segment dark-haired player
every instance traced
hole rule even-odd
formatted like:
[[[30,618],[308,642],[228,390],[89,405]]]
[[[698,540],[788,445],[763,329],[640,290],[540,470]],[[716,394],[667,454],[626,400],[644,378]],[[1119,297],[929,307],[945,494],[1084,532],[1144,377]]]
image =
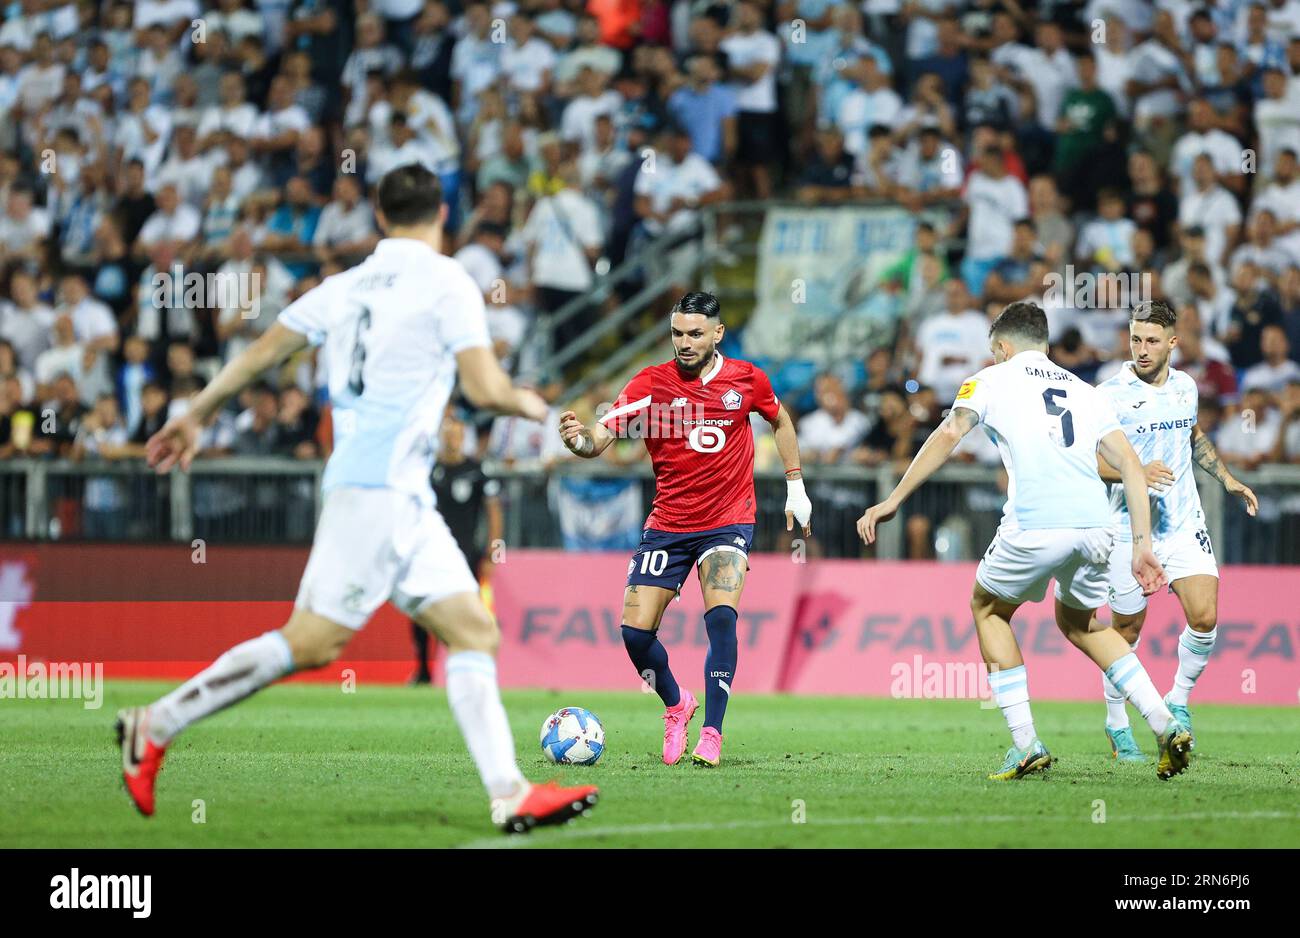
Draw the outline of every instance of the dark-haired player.
[[[1249,516],[1255,516],[1259,504],[1253,491],[1235,478],[1219,458],[1213,443],[1198,427],[1199,387],[1188,375],[1170,367],[1170,358],[1177,344],[1176,315],[1167,303],[1157,300],[1136,304],[1129,317],[1131,360],[1097,389],[1113,403],[1120,425],[1144,465],[1145,479],[1149,488],[1153,546],[1188,622],[1178,644],[1178,668],[1164,704],[1191,731],[1188,696],[1206,665],[1216,640],[1218,588],[1218,571],[1192,468],[1193,462],[1217,479],[1229,494],[1242,498]],[[1128,533],[1128,510],[1123,487],[1112,484],[1110,496],[1118,538],[1110,562],[1109,604],[1114,627],[1136,652],[1148,601],[1123,560]],[[1106,733],[1114,756],[1121,761],[1145,761],[1130,728],[1124,697],[1103,677],[1107,708]],[[1102,480],[1117,482],[1120,474],[1104,460],[1098,460]]]
[[[704,620],[710,644],[705,663],[705,719],[692,759],[699,764],[716,767],[721,760],[722,726],[737,662],[737,609],[746,574],[755,518],[754,443],[748,414],[755,410],[772,425],[787,477],[787,531],[797,519],[807,537],[812,506],[803,485],[795,427],[764,372],[749,362],[725,359],[716,349],[724,334],[718,301],[711,293],[691,292],[677,301],[669,318],[674,360],[642,369],[624,388],[614,405],[588,430],[571,410],[561,413],[559,431],[567,448],[588,459],[598,456],[618,437],[643,437],[654,468],[657,489],[641,542],[630,563],[622,616],[622,634],[631,662],[665,703],[663,762],[676,765],[688,745],[688,728],[699,702],[688,689],[681,689],[669,668],[667,651],[655,635],[664,611],[696,565],[706,610]]]
[[[1049,580],[1055,579],[1056,621],[1068,640],[1095,662],[1146,718],[1159,741],[1158,776],[1165,779],[1187,768],[1191,733],[1170,713],[1132,649],[1113,628],[1095,629],[1095,612],[1106,600],[1113,531],[1106,487],[1097,473],[1098,452],[1119,469],[1132,506],[1129,569],[1147,594],[1164,584],[1164,575],[1150,542],[1150,514],[1142,465],[1117,422],[1109,402],[1095,389],[1047,359],[1047,316],[1038,305],[1022,301],[1008,305],[991,326],[989,343],[995,362],[962,384],[950,413],[927,440],[888,499],[866,510],[857,527],[867,543],[874,542],[876,525],[894,516],[908,496],[943,464],[964,435],[981,423],[997,444],[1009,477],[1008,498],[997,534],[977,568],[972,605],[981,652],[988,667],[990,686],[1013,737],[1002,766],[988,777],[995,780],[1016,779],[1049,766],[1053,758],[1036,734],[1030,709],[1026,669],[1010,620],[1022,603],[1042,601]]]
[[[435,507],[430,474],[439,423],[458,374],[465,396],[477,406],[540,421],[548,407],[536,393],[513,386],[491,350],[481,291],[460,264],[440,253],[446,211],[437,177],[418,164],[391,170],[378,182],[376,216],[386,236],[362,265],[330,277],[285,309],[261,337],[227,365],[179,417],[169,421],[147,444],[147,459],[161,474],[178,464],[187,469],[198,448],[200,428],[232,396],[258,376],[310,343],[320,346],[328,374],[336,443],[323,477],[324,504],[293,612],[286,625],[233,647],[202,672],[151,705],[120,711],[118,724],[126,789],[143,815],[155,813],[154,785],[167,745],[188,725],[247,697],[292,671],[318,668],[331,663],[383,602],[391,601],[447,644],[447,698],[489,795],[493,820],[509,833],[566,820],[596,803],[596,788],[528,784],[518,769],[511,732],[496,683],[497,623],[483,606],[474,576]]]

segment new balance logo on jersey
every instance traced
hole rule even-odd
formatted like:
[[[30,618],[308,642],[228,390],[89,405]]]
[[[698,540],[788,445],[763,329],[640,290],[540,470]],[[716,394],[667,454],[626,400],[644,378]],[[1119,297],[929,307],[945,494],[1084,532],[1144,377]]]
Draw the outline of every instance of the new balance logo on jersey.
[[[734,538],[734,543],[739,546],[744,547],[745,545],[745,541],[743,537],[738,536]]]
[[[742,397],[735,389],[730,389],[723,394],[721,399],[725,409],[730,410],[736,410],[740,409],[742,402]]]
[[[686,405],[688,400],[686,397],[674,397],[670,405],[672,407],[681,407]]]

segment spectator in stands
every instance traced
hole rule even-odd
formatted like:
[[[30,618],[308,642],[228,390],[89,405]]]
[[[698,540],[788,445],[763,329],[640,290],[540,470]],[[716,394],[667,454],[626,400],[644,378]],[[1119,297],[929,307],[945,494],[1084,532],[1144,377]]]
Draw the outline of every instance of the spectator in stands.
[[[1287,336],[1293,360],[1300,361],[1300,265],[1294,264],[1286,269],[1280,278],[1278,295],[1281,311],[1283,328]]]
[[[1218,285],[1209,265],[1194,263],[1187,268],[1187,282],[1192,302],[1197,308],[1208,333],[1222,339],[1227,336],[1234,296],[1230,288]]]
[[[52,309],[38,300],[37,281],[28,270],[20,267],[13,270],[9,279],[8,299],[0,307],[0,337],[10,343],[16,353],[17,364],[29,369],[34,367],[37,357],[50,346],[55,315]]]
[[[1223,340],[1237,368],[1249,369],[1262,360],[1262,333],[1269,325],[1281,325],[1281,309],[1274,295],[1269,291],[1261,270],[1253,262],[1243,262],[1233,270],[1230,280],[1234,296]]]
[[[1150,152],[1136,149],[1129,157],[1128,163],[1129,195],[1126,213],[1138,226],[1151,232],[1159,249],[1165,249],[1171,245],[1178,214],[1178,201],[1166,183],[1163,173]]]
[[[33,368],[37,396],[45,400],[53,395],[54,380],[61,375],[68,375],[81,387],[84,377],[83,365],[85,358],[85,351],[77,339],[71,317],[65,313],[54,320],[52,345],[36,357]],[[86,397],[83,387],[83,403],[92,403],[95,396]]]
[[[1263,387],[1246,385],[1239,410],[1226,416],[1215,441],[1221,457],[1232,469],[1254,470],[1272,457],[1279,439],[1282,424],[1281,415],[1274,403],[1273,395]]]
[[[497,182],[504,182],[514,189],[521,189],[526,186],[530,170],[530,162],[527,155],[523,126],[517,121],[502,121],[499,147],[496,152],[484,159],[478,169],[476,177],[476,189],[481,192]],[[608,115],[602,115],[607,126],[613,128]]]
[[[925,320],[918,326],[914,341],[918,363],[916,375],[921,384],[931,388],[937,398],[948,401],[954,398],[962,382],[981,368],[990,357],[987,346],[988,324],[985,316],[974,307],[971,295],[962,279],[952,279],[945,284],[946,308],[941,312]]]
[[[348,257],[360,258],[369,254],[378,242],[378,234],[373,221],[373,212],[369,204],[364,201],[359,182],[355,176],[343,174],[334,181],[332,201],[322,210],[312,238],[312,244],[317,258],[322,261],[337,260]]]
[[[143,225],[136,240],[134,251],[137,258],[146,258],[156,247],[166,247],[172,252],[183,256],[194,246],[201,233],[202,216],[197,209],[182,200],[177,185],[170,183],[160,186],[157,195],[157,209]]]
[[[165,423],[167,418],[168,400],[167,392],[163,384],[156,380],[150,380],[143,385],[140,392],[139,402],[140,412],[139,421],[132,432],[129,441],[133,446],[133,454],[141,457],[144,453],[143,446]]]
[[[45,210],[34,206],[33,190],[23,185],[12,185],[9,191],[4,214],[0,218],[0,262],[25,261],[40,261],[43,241],[51,232],[51,219]]]
[[[321,213],[314,203],[312,191],[306,179],[296,175],[285,185],[285,199],[269,220],[260,246],[265,250],[297,254],[310,251]],[[285,264],[296,279],[309,273],[309,265],[304,261]]]
[[[843,133],[836,126],[826,126],[816,132],[815,148],[810,160],[803,170],[796,196],[800,201],[815,204],[830,204],[847,201],[854,197],[853,187],[855,161],[853,155],[845,150]]]
[[[1176,142],[1170,158],[1169,171],[1176,182],[1180,194],[1184,197],[1199,188],[1195,175],[1195,161],[1203,155],[1208,157],[1214,178],[1219,184],[1234,192],[1242,191],[1244,184],[1242,173],[1243,160],[1242,145],[1236,138],[1215,126],[1215,114],[1209,103],[1201,98],[1195,98],[1188,102],[1188,131]]]
[[[932,218],[940,214],[947,218],[947,210],[940,207],[942,203],[954,202],[959,198],[963,179],[963,166],[959,150],[945,139],[944,133],[938,126],[926,125],[920,128],[916,138],[899,156],[896,172],[895,197],[900,204],[914,212],[925,210]]]
[[[1260,332],[1261,361],[1245,370],[1242,380],[1242,386],[1246,391],[1261,390],[1274,395],[1280,394],[1288,383],[1300,380],[1300,365],[1289,358],[1290,349],[1286,335],[1280,325],[1268,324]]]
[[[1226,349],[1216,340],[1206,337],[1203,331],[1199,313],[1195,306],[1187,306],[1178,310],[1178,331],[1179,341],[1172,358],[1172,364],[1192,377],[1196,381],[1201,399],[1209,398],[1220,404],[1226,403],[1235,396],[1237,388],[1237,378]]]
[[[737,146],[737,119],[738,107],[734,90],[721,82],[722,75],[715,58],[709,55],[696,54],[688,62],[689,81],[672,93],[667,102],[667,109],[673,120],[690,131],[693,150],[719,168],[734,157]]]
[[[602,224],[598,208],[582,191],[576,163],[569,161],[561,165],[559,173],[564,188],[553,195],[544,196],[534,205],[520,238],[528,253],[528,263],[540,310],[553,314],[588,291],[593,283],[593,267],[603,246]],[[592,325],[595,310],[588,308],[559,325],[555,347],[562,347]]]
[[[32,455],[47,455],[59,458],[68,457],[87,409],[81,403],[79,390],[73,377],[65,373],[54,378],[49,396],[41,402],[35,437],[32,441],[30,451]]]
[[[502,261],[507,233],[506,227],[497,223],[484,221],[475,225],[471,235],[471,241],[455,253],[455,259],[461,263],[485,295],[485,302],[490,302],[490,296],[495,286],[502,281],[504,270]]]
[[[963,197],[963,207],[954,229],[966,225],[967,247],[961,273],[971,294],[978,297],[982,295],[986,278],[998,261],[1010,252],[1014,236],[1014,222],[1028,213],[1029,205],[1026,190],[1019,180],[1008,174],[1005,168],[1003,147],[989,144],[980,152],[978,167],[968,179]]]
[[[1280,404],[1279,411],[1282,424],[1277,447],[1272,460],[1279,463],[1300,464],[1300,378],[1289,382],[1280,395]]]
[[[1228,256],[1236,244],[1240,231],[1242,216],[1236,200],[1217,180],[1216,172],[1210,155],[1201,152],[1192,162],[1192,185],[1185,190],[1180,201],[1179,224],[1184,227],[1199,226],[1204,230],[1206,238],[1206,259],[1218,266],[1226,265]]]
[[[1249,263],[1256,267],[1258,275],[1265,280],[1270,290],[1277,292],[1281,278],[1291,263],[1290,256],[1277,244],[1276,233],[1277,218],[1272,211],[1266,208],[1254,212],[1249,218],[1247,229],[1248,240],[1242,244],[1232,253],[1229,264],[1229,274],[1234,273],[1240,264]]]
[[[851,407],[849,397],[842,380],[833,373],[826,372],[818,376],[814,385],[818,408],[803,416],[797,425],[800,451],[808,462],[827,464],[849,463],[855,460],[858,449],[870,429],[871,423],[866,415]]]
[[[1114,272],[1131,269],[1134,262],[1134,235],[1137,229],[1135,222],[1124,215],[1125,203],[1122,193],[1116,188],[1104,187],[1097,193],[1097,216],[1082,227],[1076,245],[1076,259],[1083,264],[1096,270]]]
[[[986,299],[1006,304],[1029,296],[1036,295],[1044,289],[1048,266],[1043,255],[1038,249],[1037,231],[1032,219],[1022,218],[1015,222],[1011,249],[1007,255],[999,259],[991,271],[985,285],[984,295]]]
[[[280,448],[295,459],[316,459],[319,455],[319,447],[316,441],[316,435],[319,423],[319,416],[307,395],[295,385],[288,385],[279,394],[279,411],[277,419],[280,429],[281,437]]]
[[[776,79],[781,57],[781,45],[777,37],[763,28],[763,15],[758,6],[750,2],[740,2],[733,9],[734,32],[721,42],[721,49],[726,53],[731,76],[737,85],[736,97],[738,138],[738,160],[757,198],[770,198],[772,191],[771,167],[783,161],[782,132],[777,106]]]

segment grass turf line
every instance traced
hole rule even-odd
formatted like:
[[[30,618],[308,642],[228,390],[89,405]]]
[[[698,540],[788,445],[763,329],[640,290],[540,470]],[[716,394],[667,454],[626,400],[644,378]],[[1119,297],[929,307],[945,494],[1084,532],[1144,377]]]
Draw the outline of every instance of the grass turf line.
[[[1000,713],[981,709],[977,702],[738,695],[729,708],[721,769],[662,765],[659,701],[640,693],[509,691],[504,694],[524,772],[531,778],[591,781],[602,787],[602,801],[590,818],[518,839],[496,835],[488,820],[486,799],[440,690],[363,685],[350,695],[333,686],[289,685],[270,689],[189,729],[170,749],[160,778],[157,816],[139,818],[120,785],[120,757],[111,734],[116,708],[149,701],[174,684],[107,681],[101,710],[84,710],[81,701],[3,701],[5,758],[0,759],[0,847],[748,847],[1006,847],[1025,846],[1300,847],[1300,710],[1193,705],[1199,752],[1187,774],[1165,783],[1156,779],[1154,765],[1115,764],[1103,735],[1104,703],[1034,703],[1038,732],[1059,761],[1044,775],[1009,784],[986,781],[1008,745]],[[562,705],[587,706],[605,723],[607,750],[591,768],[552,766],[536,742],[544,717]],[[1140,746],[1154,757],[1155,741],[1134,714]],[[196,800],[202,800],[205,823],[195,823]],[[801,801],[806,823],[793,822]],[[703,714],[691,725],[693,745]]]

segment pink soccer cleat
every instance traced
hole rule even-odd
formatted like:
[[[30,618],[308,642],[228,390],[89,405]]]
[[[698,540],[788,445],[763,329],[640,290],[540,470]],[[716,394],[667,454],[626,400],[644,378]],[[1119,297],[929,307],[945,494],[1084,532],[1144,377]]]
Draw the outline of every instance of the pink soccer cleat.
[[[678,705],[666,709],[663,717],[665,726],[663,752],[663,760],[666,765],[675,765],[680,761],[688,745],[688,734],[689,724],[698,708],[698,701],[689,690],[682,689]]]
[[[717,730],[711,727],[705,726],[701,731],[699,740],[692,755],[693,761],[697,764],[716,768],[721,762],[721,748],[723,737]]]

